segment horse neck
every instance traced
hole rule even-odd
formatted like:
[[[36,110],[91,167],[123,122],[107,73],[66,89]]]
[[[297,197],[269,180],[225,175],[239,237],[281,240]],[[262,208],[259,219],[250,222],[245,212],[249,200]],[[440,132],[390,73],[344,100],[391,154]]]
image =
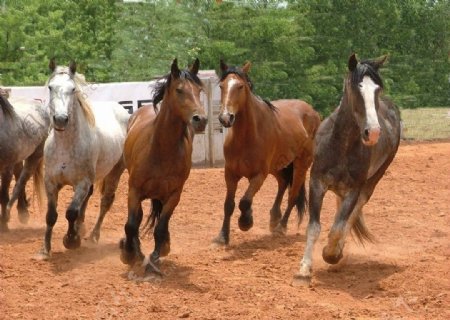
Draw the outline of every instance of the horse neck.
[[[154,135],[154,143],[158,144],[158,149],[162,152],[166,152],[171,150],[179,146],[181,141],[186,137],[188,126],[182,119],[173,112],[169,101],[166,100],[165,104],[164,99],[161,105],[160,110],[155,120],[154,132],[153,137]]]
[[[348,93],[347,89],[345,89],[343,97],[339,106],[335,123],[334,128],[334,136],[338,137],[342,140],[346,140],[347,142],[359,140],[359,128],[352,111],[353,109],[351,99],[348,98]]]
[[[256,136],[259,130],[258,126],[261,122],[260,119],[265,113],[268,109],[268,107],[266,111],[262,104],[266,104],[263,102],[256,96],[252,93],[250,91],[246,98],[243,102],[243,106],[240,111],[236,115],[236,120],[233,126],[233,131],[239,131],[239,137],[245,136],[246,139],[251,138]]]

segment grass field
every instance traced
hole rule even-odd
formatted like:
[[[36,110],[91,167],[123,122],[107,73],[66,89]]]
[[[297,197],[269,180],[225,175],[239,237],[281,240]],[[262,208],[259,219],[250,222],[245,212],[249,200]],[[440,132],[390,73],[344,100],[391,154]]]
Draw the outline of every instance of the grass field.
[[[450,107],[444,107],[440,108],[429,108],[407,109],[401,109],[401,115],[403,122],[403,131],[402,138],[409,140],[431,140],[450,139]]]

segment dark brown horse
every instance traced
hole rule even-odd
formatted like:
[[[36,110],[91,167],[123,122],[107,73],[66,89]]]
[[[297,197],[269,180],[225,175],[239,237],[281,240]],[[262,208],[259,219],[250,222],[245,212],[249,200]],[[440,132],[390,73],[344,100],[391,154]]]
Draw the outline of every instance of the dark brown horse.
[[[344,92],[340,105],[329,118],[323,121],[317,133],[314,160],[311,170],[309,206],[310,219],[307,231],[307,242],[300,270],[296,277],[310,283],[311,277],[313,248],[320,232],[320,214],[324,195],[328,189],[337,195],[337,211],[334,223],[328,235],[328,243],[323,250],[323,259],[330,264],[335,264],[342,258],[345,239],[351,230],[360,242],[374,239],[365,226],[361,209],[369,200],[377,184],[392,161],[398,149],[400,138],[400,118],[399,111],[389,99],[380,97],[383,87],[383,83],[378,71],[387,58],[358,62],[354,54],[349,57],[348,66],[349,71],[344,83]]]
[[[139,239],[139,228],[143,215],[141,203],[144,199],[152,199],[152,212],[147,221],[148,229],[153,227],[156,221],[154,230],[155,247],[145,271],[161,274],[159,267],[159,258],[168,254],[170,249],[169,221],[175,208],[179,202],[184,183],[188,177],[191,166],[192,143],[195,132],[204,131],[207,120],[204,109],[200,101],[200,93],[203,85],[197,75],[199,68],[199,60],[188,70],[179,71],[176,58],[172,64],[170,74],[166,76],[156,89],[153,99],[155,112],[148,106],[142,107],[133,115],[129,125],[129,129],[125,144],[124,157],[129,173],[128,218],[125,228],[126,238],[121,240],[121,260],[128,265],[143,259]],[[162,100],[160,109],[155,117],[156,106]]]
[[[246,63],[242,68],[234,67],[229,67],[221,60],[221,69],[222,73],[220,81],[221,95],[221,108],[219,119],[223,126],[230,128],[224,144],[225,168],[225,177],[227,192],[224,207],[224,221],[219,235],[214,241],[220,244],[229,244],[230,219],[235,207],[234,199],[239,180],[243,177],[249,179],[249,185],[239,204],[241,214],[238,222],[241,230],[246,231],[252,227],[253,223],[252,211],[251,207],[253,198],[262,185],[268,174],[274,175],[278,182],[278,191],[272,208],[270,212],[271,217],[270,224],[271,231],[285,233],[289,216],[293,207],[297,205],[300,221],[305,209],[305,183],[306,173],[312,161],[314,136],[320,123],[320,117],[309,104],[300,100],[281,100],[270,102],[261,99],[253,93],[253,87],[248,75],[251,63]],[[282,218],[280,206],[283,196],[289,185],[288,204]]]

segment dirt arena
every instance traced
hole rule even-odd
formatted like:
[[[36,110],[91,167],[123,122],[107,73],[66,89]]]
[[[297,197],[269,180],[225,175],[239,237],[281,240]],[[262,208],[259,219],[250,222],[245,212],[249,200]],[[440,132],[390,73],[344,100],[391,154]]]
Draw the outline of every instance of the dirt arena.
[[[399,319],[450,319],[450,142],[402,144],[396,158],[365,208],[366,223],[379,242],[360,247],[349,237],[344,252],[345,258],[339,265],[330,267],[320,257],[334,214],[334,197],[327,193],[322,214],[322,232],[315,251],[314,277],[311,288],[292,285],[292,275],[298,271],[300,259],[304,249],[306,220],[297,230],[295,219],[291,219],[287,235],[274,237],[268,231],[269,210],[275,195],[276,181],[269,177],[254,200],[254,228],[245,233],[237,229],[237,211],[232,220],[231,244],[227,249],[211,246],[211,239],[216,236],[221,226],[225,188],[222,169],[193,169],[171,223],[172,252],[162,261],[163,279],[141,279],[120,262],[118,245],[126,218],[127,176],[123,176],[114,206],[105,220],[99,245],[83,242],[80,250],[68,251],[63,247],[62,238],[66,229],[65,208],[72,194],[71,190],[65,188],[60,196],[59,215],[53,238],[53,255],[49,261],[36,261],[31,258],[41,248],[44,231],[45,212],[33,204],[30,222],[27,226],[20,225],[14,210],[8,233],[0,234],[0,319],[167,319],[182,318],[205,319]],[[98,211],[99,199],[97,194],[91,201],[86,215],[88,230],[92,227]],[[153,248],[153,239],[143,239],[143,250],[148,255]],[[246,182],[242,181],[237,196],[242,195]]]

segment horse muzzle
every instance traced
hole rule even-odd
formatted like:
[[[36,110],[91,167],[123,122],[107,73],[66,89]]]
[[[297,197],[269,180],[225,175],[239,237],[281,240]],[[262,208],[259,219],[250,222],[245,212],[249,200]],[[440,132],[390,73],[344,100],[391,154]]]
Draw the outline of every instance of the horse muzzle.
[[[234,123],[235,119],[235,115],[232,113],[228,113],[228,112],[226,113],[221,113],[219,116],[219,120],[222,125],[226,128],[227,128],[231,127]]]
[[[191,123],[194,129],[195,133],[199,133],[204,132],[205,129],[207,124],[207,117],[205,116],[196,114],[196,115],[193,116],[191,120]]]
[[[362,141],[364,145],[368,146],[372,146],[376,144],[377,144],[378,141],[380,136],[381,130],[381,128],[380,127],[376,127],[374,128],[367,128],[364,130],[363,137]]]
[[[56,115],[54,116],[53,117],[53,126],[56,131],[64,131],[68,123],[69,119],[70,118],[66,115]]]

